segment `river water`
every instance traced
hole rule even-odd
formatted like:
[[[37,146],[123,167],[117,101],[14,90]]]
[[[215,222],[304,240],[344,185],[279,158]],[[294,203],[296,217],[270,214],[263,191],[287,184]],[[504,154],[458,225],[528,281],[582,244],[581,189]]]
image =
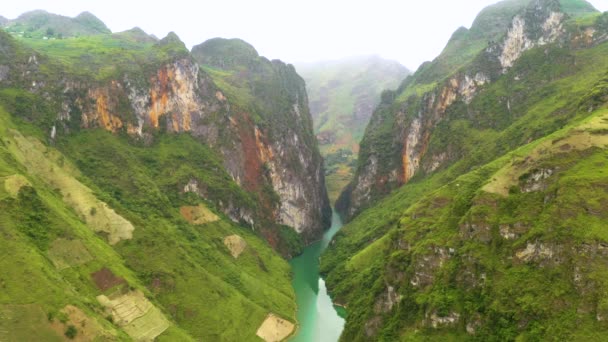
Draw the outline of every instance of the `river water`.
[[[334,306],[328,293],[324,282],[319,273],[319,257],[342,226],[339,216],[334,212],[332,218],[332,226],[324,235],[321,240],[307,247],[301,255],[291,260],[290,262],[294,276],[293,281],[298,309],[297,317],[299,325],[297,333],[288,341],[293,342],[334,342],[338,340],[344,326],[343,309]]]

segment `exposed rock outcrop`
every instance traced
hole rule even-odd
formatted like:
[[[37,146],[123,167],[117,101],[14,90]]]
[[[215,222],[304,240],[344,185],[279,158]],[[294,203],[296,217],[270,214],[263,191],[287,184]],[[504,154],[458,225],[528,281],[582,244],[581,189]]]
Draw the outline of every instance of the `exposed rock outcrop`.
[[[417,73],[407,79],[396,93],[386,96],[372,117],[361,146],[359,167],[353,180],[339,197],[336,207],[348,221],[376,200],[388,194],[391,190],[408,182],[416,175],[431,173],[456,161],[462,152],[456,144],[445,143],[445,138],[436,135],[437,128],[442,125],[447,127],[452,112],[457,111],[469,119],[484,120],[475,117],[479,104],[475,107],[475,99],[484,86],[495,81],[510,70],[525,52],[535,47],[557,44],[561,46],[581,44],[588,46],[601,42],[597,28],[589,27],[578,35],[573,35],[564,27],[568,16],[562,9],[559,0],[535,0],[512,17],[506,31],[499,40],[493,41],[495,34],[486,38],[487,47],[483,49],[464,66],[450,73],[446,73],[447,77],[435,83],[429,83],[434,70],[440,68],[442,63],[459,43],[460,36],[470,34],[469,40],[480,35],[478,25],[486,19],[479,18],[469,32],[465,30],[456,34],[442,55],[437,58],[432,67],[421,67]],[[509,98],[500,99],[505,112],[512,116],[512,103]],[[499,125],[494,122],[487,126]],[[514,75],[516,81],[520,76]]]
[[[277,60],[270,61],[258,55],[254,48],[245,42],[238,40],[213,39],[193,48],[193,56],[205,67],[220,68],[229,71],[230,75],[221,80],[242,88],[243,93],[248,93],[253,98],[245,105],[232,95],[226,95],[226,101],[233,104],[230,108],[230,126],[236,136],[221,148],[226,162],[226,167],[236,181],[247,189],[264,192],[264,186],[269,185],[276,196],[278,203],[268,199],[265,205],[273,208],[276,219],[282,224],[292,227],[308,241],[312,241],[320,237],[324,229],[330,225],[331,213],[324,184],[324,177],[322,161],[312,129],[312,123],[304,81],[298,76],[293,67]]]
[[[241,237],[237,235],[232,235],[224,238],[224,244],[229,250],[232,256],[236,259],[237,259],[247,246],[247,244],[245,240]]]
[[[280,224],[292,227],[308,241],[318,239],[329,224],[331,213],[325,189],[322,162],[312,130],[312,124],[304,82],[295,72],[294,68],[279,61],[270,61],[251,53],[244,53],[240,59],[227,54],[223,46],[234,42],[227,40],[212,40],[196,47],[193,51],[194,58],[181,54],[163,64],[147,66],[148,74],[125,72],[122,78],[95,85],[88,82],[64,81],[62,110],[51,135],[64,134],[78,121],[82,128],[102,128],[114,133],[125,132],[136,140],[151,144],[157,132],[176,133],[187,133],[213,148],[222,156],[225,169],[241,187],[255,194],[259,199],[257,208],[240,206],[230,201],[218,202],[197,179],[184,180],[184,192],[194,192],[213,202],[235,221],[263,227],[261,232],[270,241],[275,243],[281,239],[276,230],[268,228],[268,223]],[[241,94],[229,93],[217,87],[214,78],[201,68],[208,66],[222,67],[231,72],[245,64],[250,69],[238,76],[251,88]],[[246,43],[239,41],[232,51],[255,50]],[[174,35],[157,43],[180,45],[179,39]]]
[[[393,188],[407,183],[418,171],[422,167],[430,172],[436,170],[449,159],[450,151],[442,151],[430,156],[430,160],[424,163],[423,159],[426,154],[433,129],[437,123],[443,119],[449,107],[457,101],[471,102],[479,88],[490,81],[490,76],[481,71],[470,74],[465,73],[458,74],[445,81],[442,86],[423,95],[420,99],[412,98],[401,105],[398,111],[394,113],[395,126],[392,130],[393,136],[383,137],[379,139],[390,139],[390,148],[367,141],[370,137],[364,137],[361,157],[364,161],[360,165],[353,181],[340,197],[336,207],[348,220],[383,194],[387,194]],[[380,105],[370,122],[368,131],[373,130],[385,124],[386,118],[381,112],[385,111],[383,105],[387,107],[392,103],[386,103]],[[395,155],[398,150],[399,154]]]
[[[49,84],[38,70],[47,60],[33,52],[27,60],[8,59],[12,64],[4,64],[4,54],[0,55],[0,77],[6,78],[5,85],[23,83],[30,86],[31,91],[55,101],[59,110],[52,126],[46,128],[52,141],[81,129],[101,128],[116,134],[127,134],[136,144],[151,145],[160,134],[188,134],[210,147],[220,156],[225,169],[237,184],[255,197],[248,206],[228,198],[220,200],[216,194],[207,190],[201,179],[185,179],[177,186],[185,192],[193,192],[213,203],[234,221],[244,223],[256,228],[276,247],[282,243],[278,225],[290,226],[308,242],[318,239],[330,224],[331,214],[324,183],[323,164],[313,131],[305,85],[292,66],[277,60],[271,61],[259,56],[251,46],[240,40],[232,50],[224,47],[234,42],[227,40],[213,40],[197,46],[191,55],[176,35],[172,33],[154,44],[153,49],[162,50],[161,58],[152,58],[135,67],[114,66],[117,70],[111,78],[99,80],[63,76],[58,84]],[[225,80],[203,68],[224,68],[231,78]],[[232,52],[247,51],[241,58],[234,58]],[[61,89],[58,96],[52,98],[49,91],[57,91],[57,85]],[[243,88],[243,92],[233,92],[232,84]],[[10,47],[11,38],[0,36],[7,40],[3,46]]]

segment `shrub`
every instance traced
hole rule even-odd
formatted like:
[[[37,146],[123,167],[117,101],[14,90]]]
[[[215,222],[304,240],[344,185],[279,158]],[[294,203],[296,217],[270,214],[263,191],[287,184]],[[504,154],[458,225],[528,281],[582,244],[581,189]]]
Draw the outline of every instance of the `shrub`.
[[[74,339],[76,336],[78,331],[77,330],[75,326],[71,325],[69,325],[66,330],[64,334],[66,334],[64,335],[70,339]]]

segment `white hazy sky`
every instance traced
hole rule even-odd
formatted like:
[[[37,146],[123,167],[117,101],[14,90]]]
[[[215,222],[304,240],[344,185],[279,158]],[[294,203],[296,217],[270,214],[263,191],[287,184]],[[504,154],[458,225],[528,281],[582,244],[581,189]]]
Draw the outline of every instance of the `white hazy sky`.
[[[425,60],[431,60],[439,54],[454,30],[461,26],[469,27],[480,9],[498,0],[423,0],[419,1],[397,0],[307,0],[303,1],[275,0],[173,0],[158,2],[152,1],[106,0],[18,0],[0,9],[0,15],[12,19],[29,10],[40,9],[73,17],[86,9],[102,19],[112,31],[117,32],[137,26],[161,38],[171,31],[176,32],[189,48],[212,37],[241,38],[252,44],[260,54],[272,59],[277,58],[292,63],[330,59],[363,54],[377,54],[383,57],[397,60],[414,71]],[[590,0],[592,4],[601,11],[608,11],[608,0]]]

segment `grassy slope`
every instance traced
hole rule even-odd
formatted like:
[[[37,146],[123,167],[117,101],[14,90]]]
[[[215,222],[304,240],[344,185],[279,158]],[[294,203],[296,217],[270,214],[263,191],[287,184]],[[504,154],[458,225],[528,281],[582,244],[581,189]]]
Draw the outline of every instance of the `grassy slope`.
[[[90,13],[84,12],[73,18],[52,14],[42,10],[35,10],[23,14],[16,19],[7,22],[3,24],[5,30],[20,36],[32,38],[41,38],[45,37],[51,39],[101,34],[108,34],[112,32],[100,20]]]
[[[3,289],[0,301],[7,317],[22,308],[12,308],[6,304],[22,304],[35,303],[43,312],[43,317],[55,315],[67,304],[75,305],[96,318],[110,331],[112,326],[99,315],[94,298],[97,292],[88,275],[102,266],[111,265],[115,273],[129,280],[133,287],[143,287],[135,279],[134,274],[125,267],[121,257],[89,229],[82,222],[62,201],[60,195],[39,179],[28,175],[24,167],[17,162],[10,150],[14,142],[9,136],[7,128],[17,128],[10,121],[6,112],[0,108],[0,127],[2,138],[0,168],[2,176],[17,174],[25,175],[33,188],[22,188],[17,198],[2,196],[0,218],[3,236],[1,243],[2,254],[12,256],[8,258],[2,258],[2,285]],[[80,240],[97,258],[87,265],[58,272],[47,256],[49,245],[58,237]],[[38,325],[24,323],[18,332],[22,338],[31,339],[35,336],[44,339],[58,338],[48,325],[43,323]],[[6,333],[5,338],[15,338],[13,327],[6,325],[1,329]],[[32,322],[34,310],[24,310],[23,322]],[[125,333],[118,335],[126,338]]]
[[[91,131],[69,138],[59,147],[75,159],[76,165],[103,191],[135,215],[131,220],[136,226],[133,240],[118,248],[127,258],[127,264],[151,283],[156,274],[173,284],[174,288],[159,293],[162,302],[178,305],[176,315],[183,318],[184,325],[196,331],[196,336],[219,338],[219,331],[209,327],[222,326],[227,319],[235,323],[227,325],[236,329],[231,332],[225,332],[222,336],[227,339],[254,334],[259,322],[251,317],[263,318],[269,309],[291,320],[296,307],[293,302],[293,291],[290,286],[288,266],[248,230],[237,228],[227,220],[198,227],[188,226],[178,214],[179,206],[194,205],[200,200],[180,194],[175,185],[184,175],[195,176],[209,184],[219,184],[216,191],[241,192],[222,171],[221,164],[212,158],[212,153],[187,135],[163,137],[154,147],[134,147],[106,132]],[[248,239],[252,248],[236,262],[232,260],[222,242],[223,237],[236,233]],[[86,141],[99,141],[101,145],[93,146]],[[136,221],[145,228],[138,230]],[[123,173],[125,166],[131,172]],[[152,259],[149,255],[159,256]]]
[[[519,120],[529,107],[542,97],[555,95],[553,103],[547,101],[544,105],[562,110],[564,103],[577,104],[572,99],[582,94],[576,92],[584,88],[568,90],[568,84],[563,86],[564,92],[547,86],[556,80],[578,72],[581,67],[568,49],[550,45],[546,51],[537,48],[534,53],[524,55],[525,59],[510,70],[509,75],[500,79],[501,87],[494,89],[494,96],[489,95],[474,99],[470,105],[460,100],[451,105],[447,113],[447,120],[443,120],[434,128],[429,140],[429,146],[420,164],[430,166],[432,156],[447,152],[447,158],[457,162],[461,168],[454,175],[459,175],[473,167],[478,167],[515,147],[555,130],[570,120],[574,111],[555,111],[555,115],[547,116],[549,122],[538,121],[531,125]],[[489,41],[497,41],[499,36],[504,35],[515,13],[523,10],[529,0],[508,0],[488,7],[479,14],[470,30],[462,28],[456,31],[444,50],[434,61],[425,64],[403,82],[396,92],[385,94],[381,105],[377,109],[361,143],[358,171],[363,169],[372,154],[378,158],[379,175],[388,176],[390,171],[400,168],[402,158],[395,142],[395,135],[400,134],[401,125],[395,121],[401,111],[406,108],[406,121],[411,120],[418,111],[426,105],[425,96],[439,96],[438,92],[445,84],[446,78],[468,72],[470,68],[477,70],[494,67],[487,64],[483,52]],[[568,31],[579,34],[576,30],[591,26],[601,27],[602,18],[595,10],[591,11],[582,0],[560,1],[568,9],[577,11],[570,13],[571,19],[565,26]],[[370,189],[371,201],[388,195],[390,186],[377,186]],[[478,144],[494,145],[490,148],[477,149]],[[343,192],[342,200],[348,199],[348,189]],[[497,134],[506,129],[511,131],[507,134]],[[423,177],[424,170],[419,170],[417,176]],[[540,84],[543,91],[535,91]],[[600,53],[596,57],[602,63]],[[568,96],[567,101],[562,95]],[[366,205],[358,210],[364,210]]]
[[[44,66],[48,68],[41,71],[52,74],[58,66],[72,76],[87,78],[92,76],[97,80],[103,81],[118,77],[125,73],[140,73],[146,70],[146,65],[152,65],[160,61],[166,61],[181,55],[187,55],[187,50],[183,43],[162,45],[150,39],[144,39],[130,31],[119,33],[51,40],[45,40],[33,38],[18,38],[22,44],[52,58],[52,62],[59,65]]]
[[[419,177],[363,213],[338,234],[335,246],[322,258],[322,271],[328,275],[328,284],[339,301],[349,304],[349,319],[344,337],[347,341],[363,334],[363,325],[373,316],[371,308],[396,266],[411,277],[412,266],[430,245],[456,247],[466,246],[466,252],[479,253],[477,262],[498,275],[505,271],[496,264],[504,262],[493,254],[492,246],[504,244],[495,236],[489,251],[459,237],[458,226],[477,210],[482,218],[490,209],[475,204],[476,198],[484,196],[480,188],[499,167],[511,160],[502,158],[467,174],[479,161],[489,161],[513,149],[521,142],[539,139],[571,122],[578,122],[588,115],[587,108],[599,105],[605,90],[608,43],[593,48],[572,53],[557,49],[546,49],[542,51],[529,51],[505,77],[484,89],[471,104],[484,114],[474,117],[474,121],[453,119],[436,129],[443,130],[431,143],[431,149],[453,144],[463,145],[466,157],[449,168],[425,178]],[[380,335],[390,340],[402,331],[411,338],[415,322],[419,325],[425,313],[447,307],[466,314],[466,320],[474,316],[470,308],[463,309],[469,295],[462,284],[457,283],[450,289],[451,276],[463,271],[466,263],[463,257],[436,272],[445,276],[430,289],[418,290],[407,287],[405,279],[398,286],[405,298],[399,308],[384,317],[384,330]],[[547,312],[539,320],[538,331],[529,326],[519,329],[512,315],[532,314],[522,301],[504,308],[490,307],[489,301],[496,298],[496,306],[511,299],[500,294],[498,285],[484,290],[474,300],[484,300],[483,315],[491,308],[496,320],[504,319],[504,326],[487,324],[482,334],[487,338],[493,335],[514,338],[521,329],[531,336],[570,337],[567,332],[554,330],[556,324],[573,324],[575,315],[570,311],[552,315]],[[563,181],[559,206],[578,207],[582,198],[596,198],[593,203],[605,203],[604,193],[587,185],[591,182],[605,183],[603,171],[592,163],[600,163],[606,152],[596,148],[581,152],[572,152],[563,160],[556,158],[550,161],[570,170],[560,175],[560,179],[574,179],[571,183]],[[533,271],[537,266],[531,265],[507,275],[508,281],[515,285],[526,274],[531,277],[526,286],[536,290],[555,281],[555,291],[568,283],[568,279],[547,279],[555,270],[544,272]],[[539,209],[538,195],[512,195],[503,205],[521,202],[520,211],[503,222],[513,223],[525,217],[534,217]],[[535,227],[535,235],[528,235],[502,247],[500,257],[506,257],[534,236],[550,236],[553,227],[540,220]],[[500,98],[518,93],[526,95],[519,98],[510,125],[500,124],[508,119],[497,104]],[[600,222],[577,217],[568,221],[579,226],[602,232]],[[545,296],[535,303],[537,308],[558,310],[548,302],[553,299]],[[418,246],[415,251],[405,252],[396,247],[399,240]],[[581,315],[585,327],[599,328],[590,316]],[[462,326],[447,330],[448,335],[464,337]],[[433,336],[439,332],[424,329],[418,337]],[[595,239],[605,241],[602,234],[583,237],[588,241]],[[525,147],[514,154],[524,159],[527,151]],[[580,198],[567,195],[576,193],[579,186],[584,191]],[[514,75],[526,75],[522,82],[514,82]],[[451,205],[444,207],[440,205],[446,197]],[[575,294],[570,283],[567,298]],[[437,297],[448,300],[448,304],[436,302]],[[602,282],[604,277],[588,274]],[[526,296],[539,296],[522,290]],[[424,215],[413,214],[416,210],[423,211]],[[441,186],[463,174],[458,180]],[[563,129],[560,134],[568,134],[569,129]],[[450,113],[458,118],[458,110]],[[552,221],[560,227],[565,224]],[[590,331],[582,329],[581,335]]]
[[[327,282],[338,301],[349,304],[349,319],[343,339],[356,340],[364,336],[363,324],[374,315],[369,310],[389,282],[404,297],[393,311],[384,316],[385,325],[379,339],[440,337],[467,338],[462,324],[441,330],[426,328],[419,330],[426,313],[441,312],[439,316],[453,311],[461,314],[462,322],[471,323],[481,316],[484,320],[476,335],[478,339],[512,339],[516,337],[531,339],[592,339],[606,327],[595,319],[597,314],[603,315],[603,307],[594,303],[606,301],[603,289],[608,283],[608,275],[601,271],[606,260],[600,255],[591,255],[583,251],[584,246],[608,242],[605,223],[608,218],[602,209],[608,204],[606,167],[608,158],[608,110],[603,109],[579,124],[574,124],[519,149],[434,191],[427,191],[436,184],[432,178],[406,186],[362,214],[339,233],[335,249],[322,257],[322,271],[328,273]],[[435,256],[432,251],[435,247],[455,249],[456,253],[443,267],[427,270],[435,279],[425,288],[415,288],[409,283],[420,270],[422,259]],[[549,180],[546,190],[524,194],[518,190],[520,183],[530,172],[540,168],[559,170],[559,174]],[[558,246],[554,262],[550,259],[534,259],[528,262],[517,261],[516,255],[531,243]],[[513,241],[500,236],[499,227],[511,227],[519,225],[524,227]],[[462,236],[467,223],[488,227],[488,231],[474,236]],[[572,281],[575,267],[583,269],[581,282],[590,288],[582,291],[580,283]]]
[[[35,177],[23,170],[23,166],[8,167],[16,163],[11,154],[11,148],[7,148],[4,175],[26,174],[36,190],[27,196],[39,196],[47,207],[45,216],[34,215],[37,208],[4,197],[2,204],[10,207],[4,211],[3,227],[12,228],[11,233],[22,230],[17,240],[23,248],[23,257],[7,259],[12,266],[29,267],[42,263],[43,272],[26,281],[30,286],[19,287],[27,273],[2,278],[10,286],[3,303],[41,303],[45,312],[59,311],[65,304],[88,302],[86,307],[100,311],[93,297],[98,294],[88,275],[105,266],[127,279],[130,285],[144,289],[179,326],[198,338],[223,339],[254,339],[255,332],[268,312],[274,312],[290,320],[294,319],[295,305],[289,279],[289,266],[264,243],[250,231],[236,226],[227,219],[201,226],[191,226],[179,214],[179,205],[194,204],[200,200],[180,195],[169,175],[176,177],[192,166],[185,162],[180,171],[168,165],[177,165],[177,158],[183,158],[186,150],[200,157],[196,162],[208,164],[209,169],[201,179],[211,179],[217,176],[218,164],[209,158],[210,152],[187,136],[169,137],[153,148],[136,148],[121,139],[102,131],[90,131],[60,142],[60,148],[72,154],[76,164],[87,176],[80,174],[79,179],[94,189],[97,196],[134,224],[135,228],[133,239],[118,243],[113,251],[104,241],[104,237],[95,235],[63,202],[58,190],[51,190],[53,179],[45,176]],[[95,260],[57,273],[45,255],[55,238],[73,238],[85,235],[84,243]],[[249,247],[238,260],[234,260],[222,242],[224,237],[236,233],[247,240]],[[70,287],[76,287],[75,293],[65,298],[48,292],[63,293]],[[12,250],[17,247],[11,239],[5,239],[2,247]],[[5,144],[16,145],[5,130]],[[33,220],[31,228],[22,227],[23,222]],[[64,163],[69,164],[67,156],[59,156]],[[57,283],[51,286],[38,286],[46,282]],[[48,226],[47,231],[40,231],[40,225]],[[228,177],[224,176],[223,184],[229,185]],[[14,261],[21,258],[27,261],[22,264]],[[92,146],[89,141],[97,141],[99,145]],[[20,267],[13,270],[19,274]]]
[[[121,192],[118,196],[122,204],[135,212],[139,211],[146,222],[141,224],[149,225],[158,219],[159,230],[169,229],[166,239],[182,230],[185,239],[175,243],[187,247],[182,253],[175,253],[175,261],[168,260],[166,254],[159,252],[160,260],[148,260],[142,264],[138,256],[149,253],[154,241],[163,241],[156,231],[138,238],[136,230],[134,240],[135,244],[125,249],[125,253],[134,253],[132,268],[145,268],[147,272],[160,272],[182,259],[193,261],[197,265],[204,265],[200,277],[209,272],[216,276],[232,283],[248,297],[259,303],[266,303],[279,313],[287,317],[294,308],[288,299],[293,294],[288,282],[289,270],[281,260],[267,249],[259,252],[264,254],[261,260],[257,260],[255,248],[249,258],[240,259],[237,264],[223,257],[226,251],[221,243],[221,234],[230,235],[232,225],[225,222],[215,229],[202,228],[194,229],[184,226],[182,220],[175,215],[180,205],[194,205],[198,200],[179,194],[175,186],[184,175],[195,176],[209,184],[220,182],[216,191],[242,192],[233,184],[228,175],[222,173],[221,164],[210,157],[211,152],[186,135],[164,137],[153,148],[135,148],[105,132],[91,131],[69,139],[64,147],[75,159],[78,166],[98,184],[110,193]],[[201,290],[195,283],[191,283],[178,293],[183,296],[193,296],[188,300],[184,299],[182,303],[188,303],[197,297],[196,292]],[[85,143],[92,140],[105,142],[102,148]],[[128,165],[130,173],[125,175],[116,165]],[[184,281],[195,281],[193,273],[189,276],[183,275]],[[220,301],[214,307],[230,312],[230,307],[223,309]],[[270,261],[265,272],[261,272],[261,265]],[[246,302],[246,298],[233,295],[233,299]],[[260,250],[265,247],[259,240],[255,240]],[[148,248],[137,247],[138,240]],[[253,234],[247,231],[246,237],[253,238]],[[274,298],[276,302],[267,301],[268,296]],[[205,291],[216,292],[211,286]],[[241,229],[240,236],[246,233]]]
[[[37,128],[20,120],[24,107],[37,111],[41,126],[56,113],[51,105],[44,105],[44,99],[17,89],[2,89],[0,102],[14,114],[12,118],[2,110],[2,136],[7,147],[3,148],[2,175],[24,174],[35,190],[20,193],[22,200],[11,199],[2,185],[0,205],[8,208],[0,214],[3,230],[12,237],[2,240],[1,247],[16,258],[2,259],[8,263],[2,283],[5,288],[0,306],[10,311],[11,304],[39,303],[43,316],[56,313],[69,303],[79,307],[111,331],[114,326],[106,319],[95,297],[100,294],[89,274],[107,266],[118,276],[125,278],[130,287],[140,289],[174,324],[159,340],[259,340],[254,333],[270,311],[295,323],[295,303],[288,264],[250,230],[236,225],[213,208],[222,220],[199,226],[192,225],[180,216],[180,206],[197,205],[203,201],[196,196],[182,193],[176,184],[185,184],[192,177],[196,177],[214,194],[240,203],[251,202],[251,196],[235,184],[224,170],[218,156],[211,150],[187,135],[158,135],[153,146],[143,147],[125,137],[99,130],[83,131],[58,139],[54,148],[49,148],[38,142],[32,145],[41,150],[36,155],[45,160],[41,164],[58,170],[35,169],[38,163],[29,163],[30,170],[16,162],[16,154],[34,155],[20,151],[15,139],[23,134],[23,141],[47,141]],[[40,73],[50,81],[66,73],[86,79],[109,80],[124,71],[135,76],[150,65],[188,52],[177,44],[157,44],[126,34],[96,36],[47,41],[23,38],[13,46],[21,58],[28,55],[23,43],[50,57],[44,57]],[[85,224],[81,215],[96,215],[71,208],[65,194],[66,189],[57,189],[56,173],[91,188],[93,194],[134,225],[133,238],[109,247],[105,235],[92,233],[95,228]],[[93,260],[60,271],[49,261],[49,248],[59,239],[81,239]],[[223,244],[224,237],[234,234],[242,236],[249,245],[236,261]],[[38,332],[32,317],[29,324],[24,324],[23,336],[46,331],[45,339],[55,334],[46,327]],[[0,326],[0,340],[5,329],[10,338],[16,336],[11,327]],[[32,198],[40,197],[42,204],[30,205]],[[125,333],[118,330],[114,333],[127,340]]]

